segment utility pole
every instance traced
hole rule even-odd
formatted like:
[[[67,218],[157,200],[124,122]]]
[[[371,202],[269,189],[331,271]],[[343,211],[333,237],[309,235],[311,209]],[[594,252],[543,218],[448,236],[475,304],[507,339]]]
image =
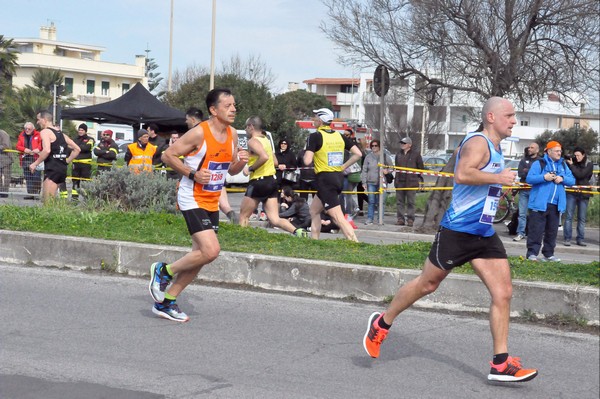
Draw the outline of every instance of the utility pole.
[[[216,24],[216,0],[213,0],[212,5],[212,24],[211,47],[211,56],[210,77],[210,81],[209,88],[210,90],[214,89],[214,84],[215,62],[215,46]]]
[[[167,88],[167,92],[172,92],[172,60],[173,38],[173,26],[174,4],[174,0],[171,0],[170,15],[170,28],[169,51],[169,58],[168,73]]]

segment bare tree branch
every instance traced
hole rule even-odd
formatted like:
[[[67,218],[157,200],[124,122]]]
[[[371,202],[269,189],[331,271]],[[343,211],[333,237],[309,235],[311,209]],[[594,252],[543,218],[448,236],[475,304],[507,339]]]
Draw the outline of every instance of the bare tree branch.
[[[513,97],[523,103],[544,100],[549,92],[554,92],[563,100],[581,101],[581,95],[597,93],[600,85],[600,13],[597,0],[346,0],[323,0],[329,16],[320,28],[343,50],[346,62],[366,66],[384,64],[396,77],[405,78],[414,75],[431,85],[474,93],[484,98],[496,95]]]

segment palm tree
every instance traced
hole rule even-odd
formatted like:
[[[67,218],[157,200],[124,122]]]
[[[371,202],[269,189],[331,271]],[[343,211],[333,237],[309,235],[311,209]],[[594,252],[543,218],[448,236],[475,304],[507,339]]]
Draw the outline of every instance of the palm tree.
[[[53,90],[55,84],[57,87],[63,83],[64,78],[60,70],[39,69],[33,74],[32,79],[34,86],[40,89],[50,92]]]
[[[16,70],[17,62],[17,55],[18,53],[17,48],[12,39],[7,39],[2,35],[0,35],[0,78],[4,78],[8,81],[14,74]]]

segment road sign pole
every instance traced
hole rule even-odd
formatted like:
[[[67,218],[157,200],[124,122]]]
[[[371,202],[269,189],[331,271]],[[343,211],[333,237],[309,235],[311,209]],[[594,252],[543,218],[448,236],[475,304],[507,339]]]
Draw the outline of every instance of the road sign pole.
[[[386,164],[385,159],[385,130],[385,107],[386,109],[385,94],[386,90],[382,90],[380,100],[380,164]],[[379,225],[383,225],[383,217],[385,208],[384,197],[384,177],[383,168],[379,168],[379,210],[378,215],[379,221]],[[381,79],[382,87],[385,87],[390,84],[386,82],[386,72],[385,68],[381,68]]]

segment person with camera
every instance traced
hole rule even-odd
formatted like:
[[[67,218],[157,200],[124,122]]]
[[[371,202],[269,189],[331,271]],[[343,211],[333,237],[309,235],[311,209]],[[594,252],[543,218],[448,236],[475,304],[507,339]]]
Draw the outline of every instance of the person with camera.
[[[566,218],[563,228],[564,245],[569,247],[572,236],[572,225],[574,213],[577,208],[577,227],[576,244],[583,247],[587,246],[584,241],[587,210],[589,199],[591,195],[580,192],[567,192]],[[567,164],[572,173],[575,178],[575,184],[579,186],[584,186],[589,185],[593,172],[593,166],[592,162],[588,160],[584,149],[577,146],[574,150],[573,155],[565,158]]]
[[[562,147],[558,141],[550,141],[545,148],[545,155],[539,160],[533,163],[525,181],[532,186],[528,204],[529,214],[527,244],[527,259],[536,262],[541,248],[543,256],[542,261],[548,261],[561,262],[554,254],[559,223],[561,213],[565,211],[567,202],[565,186],[571,186],[575,184],[575,179],[570,169],[562,157]]]

